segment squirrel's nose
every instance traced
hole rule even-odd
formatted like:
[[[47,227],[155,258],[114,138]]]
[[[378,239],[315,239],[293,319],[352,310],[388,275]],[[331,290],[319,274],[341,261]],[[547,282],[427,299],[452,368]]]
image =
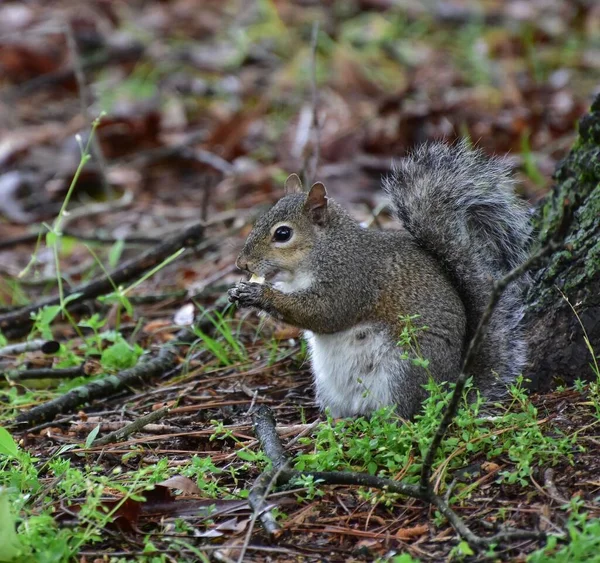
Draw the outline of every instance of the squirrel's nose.
[[[235,264],[237,268],[243,270],[247,271],[248,267],[248,263],[246,259],[245,259],[240,256],[238,256],[238,257]]]

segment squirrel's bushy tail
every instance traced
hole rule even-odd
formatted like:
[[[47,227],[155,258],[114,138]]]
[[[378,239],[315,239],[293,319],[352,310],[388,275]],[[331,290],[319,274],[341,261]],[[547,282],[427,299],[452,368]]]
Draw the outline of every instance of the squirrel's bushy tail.
[[[525,260],[530,232],[530,222],[526,207],[516,198],[510,168],[504,159],[486,156],[479,150],[471,149],[465,140],[454,145],[436,143],[423,145],[410,155],[395,164],[384,186],[403,225],[419,244],[441,263],[464,303],[467,317],[467,339],[471,338],[488,303],[493,282]],[[504,293],[493,314],[472,375],[488,395],[498,395],[494,390],[504,386],[493,385],[488,378],[492,370],[504,381],[509,381],[522,370],[525,360],[525,342],[521,330],[523,281],[513,283]]]

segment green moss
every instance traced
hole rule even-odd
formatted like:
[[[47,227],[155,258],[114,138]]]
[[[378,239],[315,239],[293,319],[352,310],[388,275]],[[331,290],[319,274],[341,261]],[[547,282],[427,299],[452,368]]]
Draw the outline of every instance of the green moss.
[[[592,111],[581,120],[579,126],[579,136],[568,156],[560,164],[555,175],[556,183],[552,192],[534,218],[534,224],[538,233],[537,247],[541,247],[547,243],[561,223],[565,207],[569,208],[572,214],[572,218],[565,241],[565,249],[554,253],[545,268],[538,272],[535,287],[529,297],[532,308],[545,307],[551,302],[556,300],[556,285],[570,297],[585,285],[600,277],[600,221],[600,95],[592,105]]]
[[[595,245],[590,248],[587,255],[586,266],[586,277],[591,278],[595,275],[597,275],[600,268],[600,240]]]

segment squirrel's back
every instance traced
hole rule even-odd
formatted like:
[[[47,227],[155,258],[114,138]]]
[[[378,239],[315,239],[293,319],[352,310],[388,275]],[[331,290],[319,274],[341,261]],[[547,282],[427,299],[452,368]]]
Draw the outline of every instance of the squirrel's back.
[[[417,243],[440,263],[463,301],[467,319],[466,344],[470,340],[489,301],[493,282],[525,260],[530,233],[530,223],[527,211],[515,194],[510,168],[504,159],[486,156],[479,150],[471,149],[466,141],[453,145],[436,143],[423,145],[410,155],[395,164],[384,184],[398,217]],[[526,346],[521,327],[523,281],[512,283],[502,296],[493,314],[472,373],[479,388],[489,397],[500,395],[505,386],[500,383],[512,380],[523,368],[526,356]],[[491,373],[499,375],[499,382]]]

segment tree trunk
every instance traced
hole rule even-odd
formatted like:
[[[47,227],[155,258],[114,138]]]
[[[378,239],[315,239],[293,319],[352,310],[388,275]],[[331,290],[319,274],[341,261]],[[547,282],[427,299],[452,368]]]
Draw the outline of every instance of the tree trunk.
[[[593,358],[585,342],[585,333],[597,357],[600,352],[600,94],[595,100],[589,113],[580,120],[579,136],[568,156],[560,163],[555,174],[556,184],[537,214],[538,244],[543,246],[560,223],[564,206],[568,206],[572,214],[565,241],[567,247],[554,253],[546,264],[533,274],[534,281],[527,295],[525,320],[530,344],[528,369],[525,374],[532,382],[533,387],[542,390],[548,389],[554,381],[570,384],[577,378],[590,379],[594,377]]]

